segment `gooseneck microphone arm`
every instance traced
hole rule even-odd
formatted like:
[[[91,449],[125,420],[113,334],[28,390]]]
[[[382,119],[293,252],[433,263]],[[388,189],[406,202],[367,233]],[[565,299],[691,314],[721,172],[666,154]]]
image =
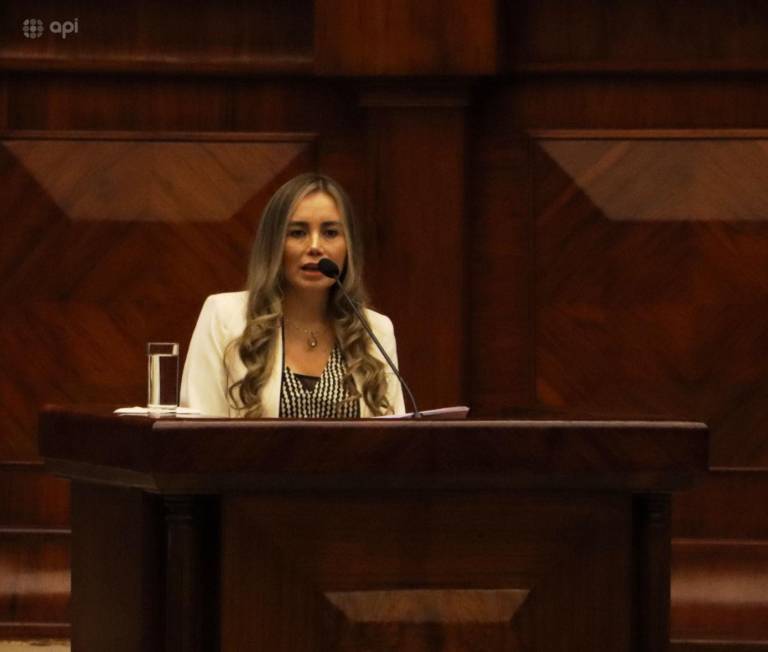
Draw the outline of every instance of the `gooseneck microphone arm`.
[[[415,399],[410,389],[399,372],[399,370],[385,350],[378,339],[374,334],[353,300],[349,296],[344,289],[339,279],[340,271],[336,263],[328,258],[322,258],[318,263],[318,269],[326,276],[333,279],[366,331],[398,379],[405,390],[413,407],[413,418],[421,418],[422,415],[418,409]]]

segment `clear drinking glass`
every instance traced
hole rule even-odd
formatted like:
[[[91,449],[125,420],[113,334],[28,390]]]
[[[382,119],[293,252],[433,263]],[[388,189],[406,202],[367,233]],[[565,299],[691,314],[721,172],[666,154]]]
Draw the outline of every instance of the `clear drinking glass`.
[[[175,412],[178,406],[179,388],[179,374],[178,343],[168,342],[149,342],[147,346],[148,368],[148,395],[147,406],[150,411],[165,412]]]

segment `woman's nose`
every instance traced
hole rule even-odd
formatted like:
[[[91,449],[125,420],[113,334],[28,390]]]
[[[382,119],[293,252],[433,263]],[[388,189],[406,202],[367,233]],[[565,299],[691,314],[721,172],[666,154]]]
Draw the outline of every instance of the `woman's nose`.
[[[321,253],[320,238],[320,233],[310,233],[310,252],[314,252]]]

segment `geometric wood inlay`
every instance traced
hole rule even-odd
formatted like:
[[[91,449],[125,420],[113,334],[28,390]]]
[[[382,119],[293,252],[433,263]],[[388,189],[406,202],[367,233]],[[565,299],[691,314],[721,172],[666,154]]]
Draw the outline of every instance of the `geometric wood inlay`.
[[[630,504],[623,496],[607,494],[569,495],[561,492],[480,492],[467,498],[450,491],[440,496],[411,493],[302,493],[281,497],[258,495],[225,497],[223,509],[222,595],[226,608],[222,617],[222,649],[277,649],[326,650],[341,652],[454,652],[546,650],[629,649],[632,564],[627,551],[631,536]]]
[[[145,398],[144,344],[149,340],[180,341],[182,360],[200,307],[208,294],[242,288],[252,238],[267,199],[282,182],[313,167],[313,134],[150,134],[151,138],[120,132],[48,137],[25,133],[0,141],[0,186],[5,200],[0,204],[0,299],[6,309],[0,317],[0,397],[0,459],[33,459],[38,406],[48,402],[140,404]]]
[[[761,130],[752,139],[743,134],[656,132],[648,138],[629,133],[536,132],[532,152],[535,261],[535,382],[537,403],[547,412],[623,417],[635,415],[701,420],[711,425],[711,466],[764,468],[768,466],[768,382],[763,361],[768,357],[768,330],[761,316],[768,308],[768,144]]]
[[[574,182],[573,191],[584,192],[605,219],[627,221],[762,221],[768,219],[768,142],[760,140],[708,139],[623,140],[600,139],[542,139],[537,142],[546,153]]]
[[[134,222],[219,222],[228,220],[260,189],[273,178],[275,169],[284,169],[305,146],[300,142],[274,142],[267,148],[245,142],[219,142],[214,144],[201,142],[73,141],[30,141],[22,140],[3,143],[22,167],[39,185],[39,191],[46,194],[70,220]]]
[[[509,623],[528,597],[529,590],[500,589],[496,590],[406,590],[326,592],[324,596],[352,622],[410,623]]]

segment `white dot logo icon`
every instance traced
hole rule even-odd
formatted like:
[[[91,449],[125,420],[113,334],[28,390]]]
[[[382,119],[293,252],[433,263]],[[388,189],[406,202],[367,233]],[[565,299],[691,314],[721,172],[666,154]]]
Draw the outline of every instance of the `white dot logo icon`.
[[[35,39],[40,37],[43,35],[44,29],[43,21],[39,19],[24,19],[22,28],[25,38]]]

